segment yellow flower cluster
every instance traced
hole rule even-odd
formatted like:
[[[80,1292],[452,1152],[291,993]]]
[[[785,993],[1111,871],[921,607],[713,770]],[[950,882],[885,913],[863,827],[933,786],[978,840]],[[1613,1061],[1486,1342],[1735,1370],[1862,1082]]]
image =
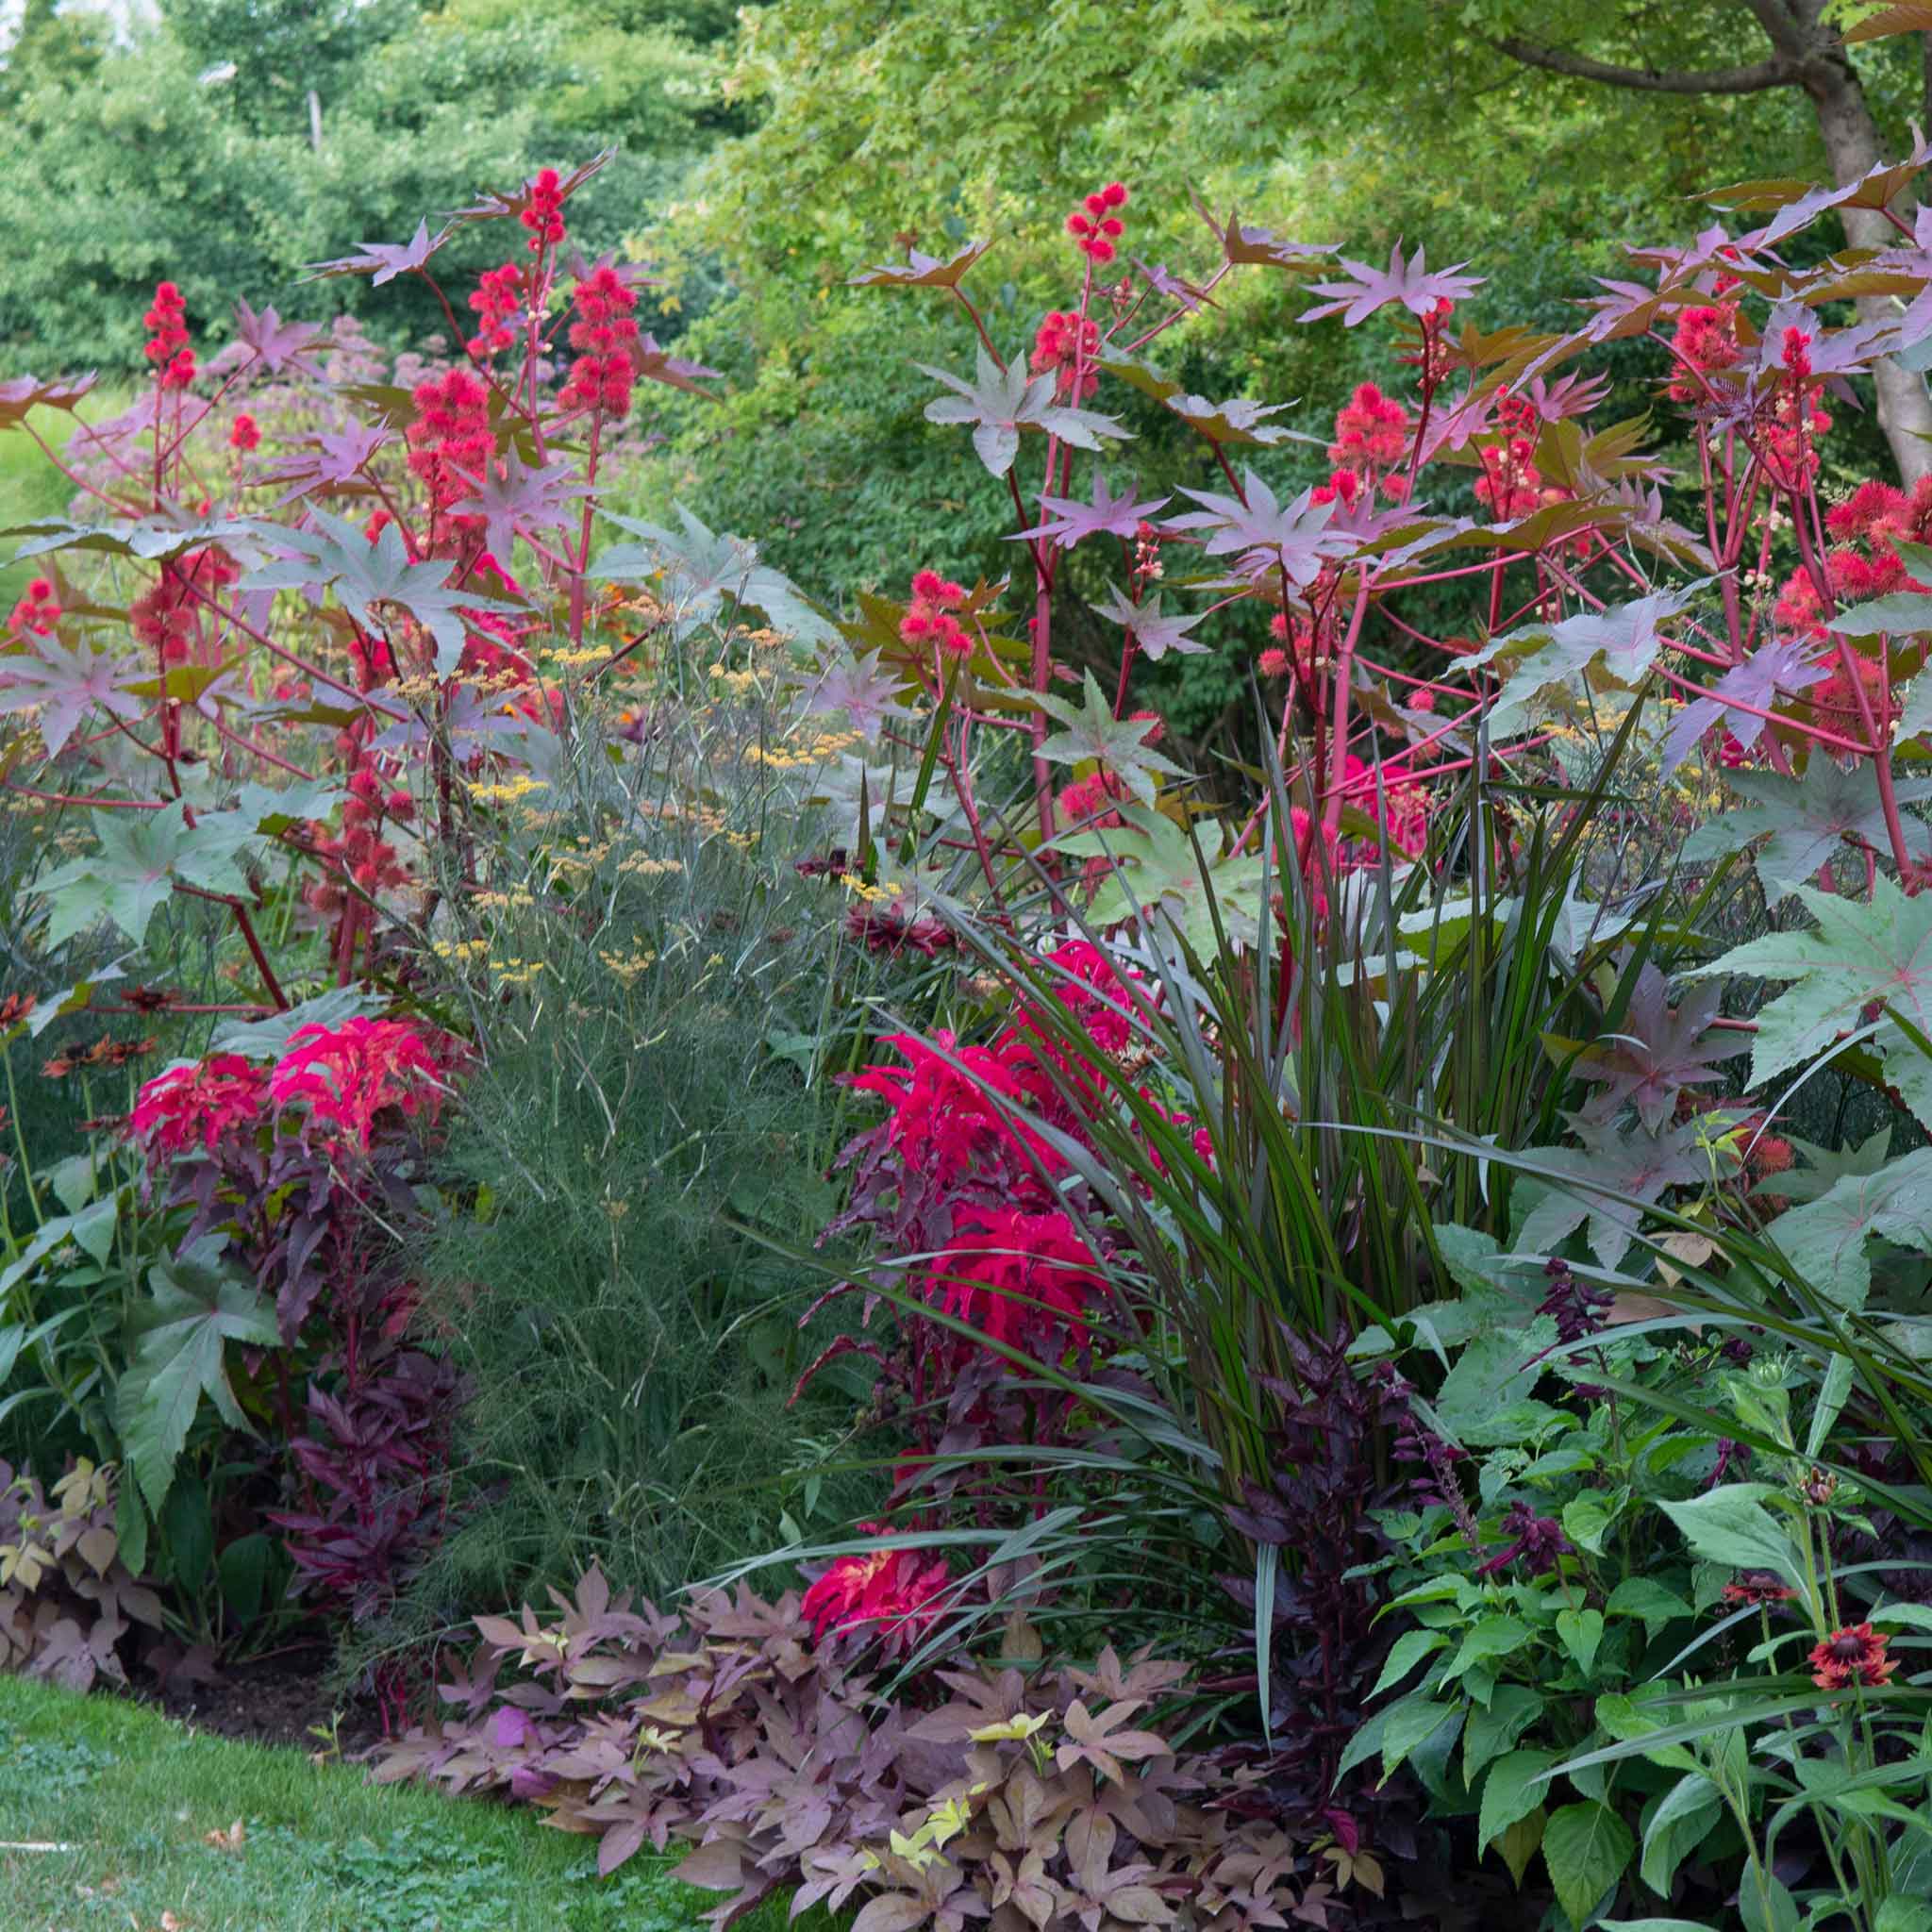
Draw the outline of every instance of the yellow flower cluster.
[[[682,860],[655,858],[641,853],[634,853],[619,862],[617,870],[620,874],[641,877],[655,877],[684,873],[685,868]]]
[[[531,777],[528,774],[517,774],[508,779],[498,782],[471,781],[468,787],[472,799],[479,804],[514,805],[529,797],[533,792],[547,789],[547,782]]]
[[[648,949],[638,947],[627,955],[606,949],[599,949],[598,958],[610,973],[627,986],[640,976],[655,963],[658,955]]]
[[[758,689],[758,681],[757,674],[750,671],[732,671],[721,662],[715,662],[708,667],[708,675],[714,683],[722,685],[731,696],[741,698],[750,695]]]

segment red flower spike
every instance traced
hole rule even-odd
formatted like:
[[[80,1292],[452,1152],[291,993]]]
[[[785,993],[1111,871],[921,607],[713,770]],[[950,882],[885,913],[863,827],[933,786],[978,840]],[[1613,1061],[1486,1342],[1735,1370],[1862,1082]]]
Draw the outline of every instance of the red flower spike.
[[[251,452],[258,447],[260,441],[259,427],[252,415],[244,412],[237,415],[231,427],[228,441],[229,447],[243,453]]]

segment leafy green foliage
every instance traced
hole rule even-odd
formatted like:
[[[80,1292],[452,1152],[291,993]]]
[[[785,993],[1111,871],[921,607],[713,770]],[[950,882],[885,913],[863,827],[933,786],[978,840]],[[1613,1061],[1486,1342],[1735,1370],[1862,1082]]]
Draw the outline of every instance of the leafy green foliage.
[[[152,1303],[137,1316],[140,1341],[115,1392],[117,1420],[126,1445],[129,1463],[151,1510],[158,1513],[174,1480],[176,1463],[205,1395],[231,1429],[247,1426],[228,1379],[227,1350],[229,1342],[274,1348],[281,1340],[273,1307],[246,1282],[221,1265],[222,1241],[200,1243],[169,1264],[156,1264],[149,1276]]]

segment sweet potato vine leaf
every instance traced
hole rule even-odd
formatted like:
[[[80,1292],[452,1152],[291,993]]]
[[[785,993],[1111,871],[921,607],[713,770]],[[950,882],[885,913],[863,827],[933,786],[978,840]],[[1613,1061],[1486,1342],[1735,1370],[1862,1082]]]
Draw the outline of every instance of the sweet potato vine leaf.
[[[1156,791],[1153,773],[1181,775],[1180,769],[1143,741],[1158,721],[1147,719],[1117,719],[1091,669],[1084,675],[1084,704],[1078,708],[1049,693],[1041,693],[1037,703],[1064,727],[1040,743],[1038,755],[1047,760],[1071,766],[1093,760],[1121,779],[1143,804],[1152,805]]]
[[[148,1274],[153,1302],[138,1318],[142,1331],[133,1360],[114,1389],[114,1407],[129,1462],[151,1511],[159,1512],[171,1486],[176,1462],[204,1395],[209,1396],[224,1423],[237,1431],[249,1428],[228,1380],[224,1353],[229,1341],[263,1347],[276,1346],[281,1339],[272,1307],[254,1289],[221,1267],[222,1237],[198,1241],[173,1261],[157,1264]]]
[[[1816,874],[1847,839],[1882,851],[1888,849],[1885,814],[1874,767],[1868,761],[1845,769],[1820,749],[1813,750],[1799,779],[1768,771],[1739,771],[1727,774],[1728,788],[1745,802],[1695,828],[1679,852],[1685,864],[1701,863],[1744,848],[1769,834],[1755,864],[1771,903],[1780,904]],[[1932,795],[1932,779],[1895,782],[1894,791],[1899,804],[1912,804]]]
[[[1749,974],[1792,984],[1757,1013],[1751,1068],[1753,1085],[1761,1085],[1813,1058],[1841,1035],[1857,1028],[1874,1003],[1885,1005],[1872,1045],[1884,1058],[1886,1076],[1921,1124],[1932,1128],[1932,1063],[1891,1013],[1923,1035],[1932,1032],[1932,892],[1910,898],[1882,872],[1874,878],[1870,900],[1861,902],[1803,885],[1792,889],[1816,922],[1815,928],[1773,933],[1753,941],[1691,972],[1693,976]]]
[[[974,448],[991,475],[1004,477],[1013,465],[1022,427],[1041,430],[1084,450],[1098,451],[1101,438],[1124,440],[1131,434],[1113,417],[1054,402],[1058,377],[1053,372],[1030,378],[1017,360],[1003,371],[982,346],[976,352],[975,378],[970,382],[930,365],[915,365],[954,392],[926,404],[925,419],[937,424],[973,425]]]

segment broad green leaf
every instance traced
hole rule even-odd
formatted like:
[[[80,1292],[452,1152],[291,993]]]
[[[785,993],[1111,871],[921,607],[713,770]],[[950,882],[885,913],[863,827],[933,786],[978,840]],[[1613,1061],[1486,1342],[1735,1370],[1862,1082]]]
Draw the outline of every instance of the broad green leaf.
[[[1921,1147],[1889,1163],[1874,1175],[1843,1175],[1818,1198],[1790,1208],[1768,1224],[1764,1233],[1788,1255],[1802,1279],[1850,1310],[1863,1309],[1872,1277],[1867,1244],[1873,1239],[1890,1240],[1932,1256],[1932,1148]]]
[[[1536,1853],[1541,1847],[1548,1818],[1543,1808],[1540,1804],[1524,1817],[1507,1828],[1495,1842],[1495,1848],[1509,1869],[1513,1882],[1520,1890],[1525,1874]]]
[[[1692,972],[1697,975],[1751,974],[1795,983],[1758,1012],[1752,1058],[1751,1083],[1760,1086],[1824,1052],[1840,1035],[1857,1029],[1868,1006],[1883,1001],[1923,1033],[1932,1032],[1932,892],[1910,897],[1880,872],[1865,903],[1803,886],[1794,889],[1817,926],[1765,935]],[[1922,1124],[1932,1127],[1932,1065],[1898,1025],[1881,1022],[1873,1044],[1884,1056],[1886,1074]]]
[[[1567,1608],[1557,1614],[1556,1625],[1558,1638],[1586,1676],[1591,1673],[1604,1634],[1605,1621],[1602,1612],[1592,1607],[1580,1609]]]
[[[1512,1653],[1529,1641],[1533,1632],[1520,1619],[1494,1612],[1482,1618],[1466,1632],[1455,1657],[1444,1675],[1444,1681],[1457,1677],[1478,1662]]]
[[[1691,1606],[1681,1597],[1648,1577],[1630,1577],[1620,1582],[1612,1591],[1605,1607],[1607,1616],[1635,1616],[1644,1623],[1647,1637],[1654,1637],[1657,1630],[1674,1622],[1690,1618],[1695,1614]]]
[[[1155,724],[1150,719],[1118,719],[1091,669],[1084,675],[1084,703],[1080,708],[1048,693],[1040,694],[1038,704],[1063,727],[1039,744],[1038,755],[1048,761],[1071,766],[1094,761],[1118,776],[1142,804],[1151,807],[1157,794],[1153,774],[1182,775],[1181,769],[1144,742]]]
[[[1607,1507],[1599,1492],[1585,1492],[1573,1498],[1562,1507],[1561,1520],[1564,1532],[1571,1541],[1591,1554],[1601,1555],[1604,1537],[1615,1522],[1617,1512]]]
[[[128,1461],[151,1511],[159,1513],[173,1481],[175,1465],[205,1394],[229,1428],[247,1427],[228,1380],[224,1351],[230,1341],[272,1348],[281,1341],[272,1306],[250,1286],[219,1266],[219,1246],[204,1241],[175,1261],[157,1264],[148,1274],[152,1296],[135,1356],[114,1391],[114,1409]]]
[[[1542,1775],[1557,1759],[1557,1754],[1543,1750],[1516,1750],[1498,1759],[1489,1772],[1483,1786],[1478,1830],[1478,1844],[1487,1847],[1510,1825],[1516,1824],[1543,1803],[1548,1794],[1548,1784]]]
[[[1472,1786],[1484,1765],[1513,1746],[1516,1740],[1541,1714],[1545,1701],[1541,1693],[1525,1685],[1499,1685],[1487,1710],[1479,1707],[1470,1712],[1464,1736],[1463,1774],[1465,1784]]]
[[[1574,1926],[1583,1926],[1597,1905],[1621,1875],[1636,1848],[1630,1829],[1609,1807],[1593,1800],[1562,1807],[1547,1819],[1541,1849],[1559,1903]]]
[[[1422,1659],[1448,1646],[1449,1638],[1441,1632],[1418,1629],[1404,1633],[1395,1642],[1370,1695],[1379,1696],[1402,1681]]]
[[[1804,1588],[1803,1571],[1788,1533],[1763,1505],[1761,1499],[1774,1491],[1766,1484],[1730,1483],[1686,1501],[1660,1500],[1659,1506],[1677,1526],[1695,1556],[1739,1570],[1770,1570],[1799,1590]]]
[[[1542,1369],[1536,1357],[1555,1341],[1554,1325],[1546,1324],[1548,1334],[1538,1338],[1533,1329],[1505,1328],[1472,1341],[1462,1351],[1431,1407],[1457,1441],[1483,1446],[1507,1437],[1508,1410],[1529,1398]]]
[[[1440,1702],[1420,1694],[1411,1694],[1382,1713],[1380,1740],[1383,1779],[1392,1774],[1415,1749],[1451,1719],[1459,1720],[1462,1714],[1460,1707]]]
[[[1884,852],[1889,847],[1885,813],[1874,767],[1865,760],[1848,769],[1816,750],[1799,778],[1769,771],[1727,774],[1728,788],[1744,801],[1712,816],[1687,838],[1678,856],[1687,864],[1704,863],[1768,838],[1755,863],[1759,878],[1774,905],[1811,880],[1848,838]],[[1902,804],[1932,796],[1932,780],[1902,780],[1894,788]]]
[[[1723,1808],[1717,1786],[1703,1773],[1688,1773],[1660,1800],[1644,1826],[1639,1874],[1652,1890],[1667,1897],[1678,1864],[1706,1835]]]

